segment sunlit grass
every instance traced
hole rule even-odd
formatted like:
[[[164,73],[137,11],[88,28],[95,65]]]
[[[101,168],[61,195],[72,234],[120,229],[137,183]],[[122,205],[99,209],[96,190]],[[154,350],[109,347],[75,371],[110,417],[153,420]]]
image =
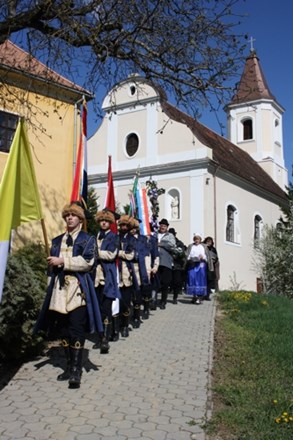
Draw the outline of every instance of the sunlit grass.
[[[213,369],[213,385],[215,408],[208,431],[222,432],[223,440],[229,439],[246,440],[287,440],[293,437],[293,335],[292,327],[293,313],[293,301],[283,297],[269,297],[244,291],[242,292],[222,292],[218,296],[221,318],[216,322],[215,359]]]

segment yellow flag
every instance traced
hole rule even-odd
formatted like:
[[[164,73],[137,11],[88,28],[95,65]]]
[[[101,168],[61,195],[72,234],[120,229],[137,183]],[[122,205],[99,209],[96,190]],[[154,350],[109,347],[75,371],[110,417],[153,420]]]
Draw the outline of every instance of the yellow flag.
[[[1,299],[8,253],[11,230],[16,228],[22,223],[29,222],[33,220],[39,220],[43,218],[38,189],[29,143],[26,132],[25,122],[22,118],[18,124],[4,171],[0,185],[0,301]]]

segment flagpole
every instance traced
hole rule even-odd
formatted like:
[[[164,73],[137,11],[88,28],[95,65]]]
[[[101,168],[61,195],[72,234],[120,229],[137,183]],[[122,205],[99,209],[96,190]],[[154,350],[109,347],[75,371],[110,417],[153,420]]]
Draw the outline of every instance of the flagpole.
[[[45,245],[46,253],[49,258],[50,255],[50,251],[48,239],[47,232],[44,220],[42,217],[41,222],[41,223],[43,234]]]

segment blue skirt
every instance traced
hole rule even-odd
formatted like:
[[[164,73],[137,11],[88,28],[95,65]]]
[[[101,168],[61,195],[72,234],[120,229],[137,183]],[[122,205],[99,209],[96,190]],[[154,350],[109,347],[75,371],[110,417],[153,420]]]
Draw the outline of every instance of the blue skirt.
[[[196,263],[194,267],[188,269],[187,273],[186,294],[192,296],[207,296],[207,267],[206,263],[202,261],[203,262]]]

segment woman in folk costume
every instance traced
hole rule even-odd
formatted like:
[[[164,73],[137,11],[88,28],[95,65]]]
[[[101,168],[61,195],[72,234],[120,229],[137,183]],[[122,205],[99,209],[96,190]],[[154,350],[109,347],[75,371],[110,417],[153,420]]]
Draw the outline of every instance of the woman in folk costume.
[[[131,308],[131,304],[133,288],[133,265],[130,263],[135,259],[136,238],[130,233],[131,225],[132,227],[131,218],[129,215],[121,215],[121,216],[118,222],[120,242],[119,259],[119,272],[121,300],[120,303],[120,315],[121,337],[129,337],[129,323]]]
[[[196,304],[201,304],[201,300],[207,295],[207,258],[205,248],[201,243],[201,235],[198,233],[196,233],[193,238],[193,243],[188,246],[187,251],[187,275],[186,294],[192,296],[192,302]]]
[[[66,223],[66,232],[53,239],[50,255],[47,260],[49,265],[47,294],[37,322],[35,327],[34,332],[41,330],[48,331],[53,324],[59,335],[64,348],[67,361],[66,370],[56,378],[61,381],[69,379],[69,386],[76,388],[80,386],[82,370],[82,357],[85,338],[85,332],[94,333],[103,330],[99,306],[96,296],[91,272],[94,264],[96,245],[95,238],[82,231],[82,225],[85,220],[84,210],[76,203],[72,202],[63,208],[62,216]]]
[[[210,300],[210,294],[215,292],[218,283],[219,277],[219,261],[217,251],[214,245],[214,241],[212,237],[208,236],[203,242],[206,250],[207,260],[207,295],[205,298],[206,300]]]
[[[110,229],[112,223],[116,221],[114,213],[106,208],[96,213],[96,218],[99,224],[100,230],[97,236],[97,258],[96,265],[95,286],[96,292],[100,307],[104,329],[103,333],[99,335],[99,341],[92,348],[100,348],[100,352],[103,354],[107,354],[110,348],[109,341],[112,331],[112,303],[116,298],[120,299],[120,293],[118,284],[117,269],[117,260],[119,249],[119,236]]]
[[[147,238],[146,236],[140,234],[139,220],[132,218],[131,221],[131,234],[136,238],[135,259],[132,261],[133,271],[133,319],[132,323],[134,328],[139,328],[141,323],[140,318],[141,306],[142,302],[147,310],[148,310],[151,297],[152,288],[150,280],[150,272],[147,271],[146,258],[150,253],[150,249]],[[144,317],[148,316],[148,312],[144,316]]]

